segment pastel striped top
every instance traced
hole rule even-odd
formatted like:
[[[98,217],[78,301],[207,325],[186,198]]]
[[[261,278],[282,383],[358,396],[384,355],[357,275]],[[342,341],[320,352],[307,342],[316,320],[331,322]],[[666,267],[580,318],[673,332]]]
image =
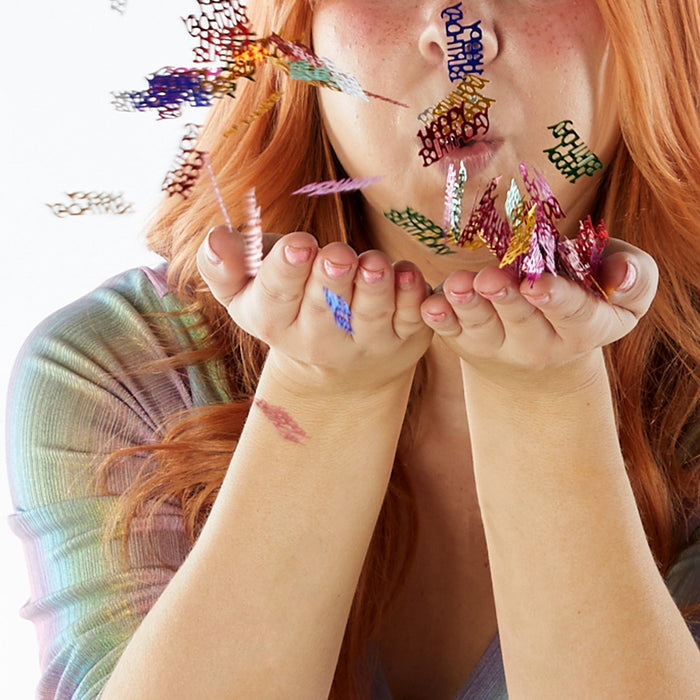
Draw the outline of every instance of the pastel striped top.
[[[15,510],[9,524],[25,545],[31,581],[30,599],[21,613],[35,622],[38,631],[42,674],[37,697],[65,700],[97,698],[127,642],[189,552],[180,511],[175,503],[161,507],[150,528],[137,516],[129,546],[129,568],[122,569],[119,541],[106,542],[102,534],[115,497],[97,495],[94,467],[107,455],[121,447],[146,444],[153,441],[155,429],[169,416],[184,409],[228,400],[216,363],[191,366],[182,372],[136,373],[132,371],[167,355],[165,347],[187,347],[196,337],[188,317],[152,315],[181,310],[181,305],[165,286],[164,271],[142,268],[119,275],[85,297],[52,315],[27,340],[15,367],[9,396],[8,451],[9,474]],[[499,645],[496,637],[455,699],[497,700],[507,697]],[[700,602],[700,542],[690,545],[668,578],[670,589],[683,602]],[[144,459],[134,455],[112,478],[109,488],[117,494],[134,479]],[[380,670],[374,680],[372,700],[387,700],[391,697]]]

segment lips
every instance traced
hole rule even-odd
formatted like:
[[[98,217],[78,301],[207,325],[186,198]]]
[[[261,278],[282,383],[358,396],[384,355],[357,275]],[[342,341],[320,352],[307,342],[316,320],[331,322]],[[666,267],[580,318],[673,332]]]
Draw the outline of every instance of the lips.
[[[437,162],[438,168],[446,173],[451,163],[459,165],[460,161],[464,162],[469,177],[473,177],[485,169],[489,164],[502,144],[502,139],[481,137],[470,140],[465,146],[451,150],[446,154]]]

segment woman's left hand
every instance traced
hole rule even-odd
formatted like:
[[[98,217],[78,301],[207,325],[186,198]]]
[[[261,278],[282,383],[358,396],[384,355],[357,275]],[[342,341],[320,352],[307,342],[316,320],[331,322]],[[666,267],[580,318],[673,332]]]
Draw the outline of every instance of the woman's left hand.
[[[488,267],[475,274],[465,270],[455,272],[446,279],[439,290],[423,302],[421,310],[425,323],[441,336],[447,345],[478,372],[496,378],[505,374],[531,378],[531,373],[560,367],[628,334],[648,309],[656,291],[658,272],[655,262],[648,254],[622,241],[612,240],[598,275],[598,282],[608,297],[608,301],[565,277],[544,274],[531,286],[527,280],[518,282],[511,270]]]

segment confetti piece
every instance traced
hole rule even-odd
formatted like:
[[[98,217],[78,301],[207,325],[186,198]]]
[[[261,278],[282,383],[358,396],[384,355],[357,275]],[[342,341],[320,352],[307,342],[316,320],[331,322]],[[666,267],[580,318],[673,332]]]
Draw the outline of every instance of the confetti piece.
[[[202,159],[207,169],[208,174],[215,193],[216,198],[225,220],[229,229],[234,230],[226,208],[223,199],[220,189],[216,180],[208,153],[202,151]]]
[[[495,100],[484,96],[481,91],[490,81],[474,75],[469,75],[445,98],[432,108],[428,108],[418,115],[418,119],[427,125],[437,117],[446,113],[453,107],[460,107],[463,111],[463,118],[467,120],[473,120],[478,113],[486,113]]]
[[[250,42],[252,33],[245,5],[237,0],[209,2],[202,0],[197,0],[202,12],[199,16],[192,14],[182,19],[190,36],[199,40],[199,45],[194,48],[195,63],[206,62],[212,62],[218,60],[226,61],[230,59]]]
[[[495,191],[500,181],[500,176],[490,180],[482,196],[473,208],[468,221],[461,234],[457,244],[472,249],[486,245],[494,254],[499,259],[504,255],[509,245],[511,234],[510,227],[495,209]]]
[[[127,0],[110,0],[110,8],[114,11],[118,12],[120,14],[124,14],[126,10]]]
[[[549,127],[555,138],[560,140],[559,144],[553,148],[545,149],[544,152],[566,179],[574,184],[582,175],[593,176],[595,172],[603,168],[603,164],[582,141],[576,131],[571,127],[572,123],[570,120],[564,120]]]
[[[446,8],[441,13],[441,18],[445,20],[445,30],[447,38],[448,60],[448,71],[450,80],[454,82],[461,79],[467,74],[473,73],[482,74],[484,57],[482,40],[483,34],[480,26],[481,20],[465,26],[460,23],[464,16],[461,9],[461,1],[455,5]],[[470,32],[467,39],[462,38],[466,31]]]
[[[351,324],[351,320],[352,316],[351,311],[347,302],[341,295],[338,295],[325,286],[323,289],[326,302],[333,313],[334,321],[336,326],[350,334],[354,333]]]
[[[246,220],[241,229],[245,250],[245,267],[249,276],[254,277],[257,275],[263,260],[263,235],[261,217],[261,210],[257,203],[254,187],[248,191],[245,199],[246,209]]]
[[[299,444],[303,444],[304,440],[308,437],[306,433],[292,417],[282,407],[272,405],[260,398],[256,398],[254,403],[270,421],[283,439]]]
[[[110,214],[119,215],[133,213],[133,204],[125,202],[123,193],[103,192],[93,191],[87,192],[78,191],[65,193],[70,201],[66,203],[45,204],[55,216],[62,218],[69,216],[78,216],[90,213],[99,215]]]
[[[437,255],[445,255],[455,253],[445,243],[445,234],[443,229],[439,225],[410,207],[406,207],[403,211],[392,209],[388,212],[384,212],[384,216],[397,225],[404,229],[414,238],[433,250]]]
[[[460,161],[459,171],[454,163],[449,164],[446,180],[445,193],[445,203],[443,219],[443,229],[446,240],[452,238],[456,243],[460,236],[460,225],[462,206],[462,200],[464,193],[465,184],[467,180],[467,172],[463,161]]]
[[[245,118],[223,133],[227,136],[244,126],[250,125],[254,121],[269,111],[281,98],[283,93],[281,92],[274,92],[265,100],[250,114]]]
[[[166,175],[160,188],[171,196],[178,194],[186,199],[197,180],[204,162],[205,152],[195,148],[196,140],[202,126],[188,122],[185,126],[185,133],[180,142],[173,168]]]
[[[318,196],[323,195],[363,189],[381,180],[383,176],[369,176],[371,177],[353,178],[347,178],[339,180],[332,180],[310,183],[292,192],[293,195],[304,194],[308,196]]]
[[[469,110],[465,102],[461,105],[450,109],[445,113],[438,116],[428,124],[417,135],[421,143],[419,154],[423,161],[424,168],[436,162],[452,151],[467,145],[469,141],[478,135],[487,133],[489,129],[488,111],[476,114],[470,121],[467,116]]]

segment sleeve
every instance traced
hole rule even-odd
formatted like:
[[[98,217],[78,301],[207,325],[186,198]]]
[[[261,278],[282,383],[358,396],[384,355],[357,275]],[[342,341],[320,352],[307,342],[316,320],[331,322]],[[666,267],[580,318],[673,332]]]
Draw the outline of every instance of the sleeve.
[[[149,362],[166,357],[161,337],[145,319],[144,313],[117,288],[103,287],[47,319],[28,339],[16,363],[10,388],[8,414],[8,467],[15,512],[10,517],[10,526],[23,541],[31,579],[31,594],[21,613],[37,625],[42,673],[37,698],[86,699],[98,697],[128,640],[189,552],[179,507],[168,503],[157,512],[149,528],[142,518],[135,518],[126,566],[121,558],[121,540],[107,541],[104,529],[116,496],[101,495],[96,484],[96,469],[103,458],[118,448],[150,443],[156,429],[168,415],[192,405],[186,378],[174,371],[155,373],[146,369]],[[135,455],[122,465],[109,486],[118,494],[135,476],[144,460]],[[141,271],[133,271],[134,297],[158,297]]]

